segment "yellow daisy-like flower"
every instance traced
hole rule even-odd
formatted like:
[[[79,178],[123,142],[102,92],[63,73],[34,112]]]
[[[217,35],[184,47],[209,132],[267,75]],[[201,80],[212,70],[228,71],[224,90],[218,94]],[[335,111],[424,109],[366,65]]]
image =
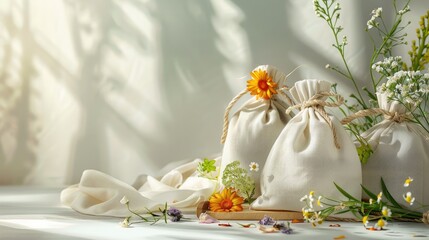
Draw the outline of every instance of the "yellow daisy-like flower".
[[[377,223],[375,224],[374,228],[378,230],[382,230],[383,228],[384,227],[388,224],[387,221],[386,221],[383,219],[379,219]]]
[[[210,198],[209,201],[209,207],[211,211],[218,212],[232,212],[243,211],[243,208],[241,204],[244,202],[244,199],[238,195],[236,191],[234,191],[230,188],[225,188],[222,192],[213,194]]]
[[[415,200],[415,199],[416,198],[412,197],[412,193],[411,192],[407,192],[406,195],[403,195],[404,200],[411,205],[413,205],[413,204]]]
[[[383,193],[381,191],[377,196],[377,203],[379,204],[381,202]]]
[[[362,223],[363,223],[366,228],[368,224],[369,224],[368,217],[369,216],[364,216],[362,219]]]
[[[382,215],[385,217],[391,217],[392,213],[390,209],[385,206],[383,206],[382,211]]]
[[[409,177],[405,180],[404,185],[404,187],[408,187],[413,180],[413,178]]]
[[[276,87],[277,89],[277,83],[273,81],[271,75],[270,77],[266,70],[259,69],[251,72],[251,79],[247,81],[247,89],[250,93],[251,95],[255,95],[257,99],[262,98],[267,100],[271,98],[274,94],[277,94]]]

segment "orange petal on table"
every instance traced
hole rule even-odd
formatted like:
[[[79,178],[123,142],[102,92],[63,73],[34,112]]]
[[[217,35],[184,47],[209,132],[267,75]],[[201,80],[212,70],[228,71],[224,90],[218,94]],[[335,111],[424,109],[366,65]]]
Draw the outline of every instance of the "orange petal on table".
[[[345,239],[347,237],[344,235],[340,235],[333,238],[335,240]]]

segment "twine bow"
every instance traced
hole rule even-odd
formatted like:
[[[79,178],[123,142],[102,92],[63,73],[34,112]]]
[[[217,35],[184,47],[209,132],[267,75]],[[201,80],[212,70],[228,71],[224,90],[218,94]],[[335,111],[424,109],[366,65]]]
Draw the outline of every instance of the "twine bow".
[[[322,118],[326,121],[330,128],[332,132],[334,139],[334,143],[337,149],[340,149],[340,145],[339,143],[337,134],[332,121],[331,119],[325,110],[324,107],[337,107],[343,104],[344,100],[345,99],[341,96],[335,93],[331,92],[323,92],[316,94],[307,101],[294,105],[290,107],[285,111],[288,115],[292,110],[297,109],[312,108],[322,116]],[[328,97],[330,96],[335,96],[336,100],[336,102],[327,102],[323,100],[320,99],[324,97]]]
[[[409,121],[413,118],[409,115],[411,114],[406,113],[390,112],[380,108],[375,108],[371,109],[367,109],[361,110],[345,118],[341,121],[342,125],[347,124],[358,118],[359,118],[376,115],[383,115],[385,119],[393,121],[399,123],[401,123],[405,121]]]

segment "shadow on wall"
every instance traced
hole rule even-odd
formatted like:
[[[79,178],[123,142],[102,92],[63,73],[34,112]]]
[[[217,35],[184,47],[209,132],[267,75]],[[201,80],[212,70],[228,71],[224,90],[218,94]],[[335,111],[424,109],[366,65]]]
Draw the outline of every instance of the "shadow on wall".
[[[35,151],[38,145],[38,138],[36,130],[37,117],[31,108],[31,103],[33,99],[38,97],[38,93],[34,90],[34,84],[37,84],[37,72],[34,66],[35,53],[32,47],[34,40],[30,26],[30,21],[29,4],[26,0],[22,5],[16,4],[11,4],[9,14],[3,16],[2,22],[6,32],[4,37],[9,38],[9,41],[4,41],[3,52],[2,67],[0,75],[0,112],[1,116],[0,127],[0,185],[11,184],[22,184],[25,180],[26,176],[32,171],[37,159]],[[15,53],[12,44],[18,44],[22,47],[19,59],[19,64],[13,62],[13,56],[18,53]],[[19,26],[13,17],[13,12],[17,11],[22,13],[22,24]],[[14,77],[13,69],[20,74]]]
[[[76,77],[76,97],[81,105],[82,119],[70,162],[68,183],[78,182],[84,169],[96,169],[112,174],[115,170],[112,163],[121,159],[110,159],[105,150],[113,147],[108,142],[107,129],[114,132],[141,160],[143,168],[136,170],[136,166],[121,166],[130,170],[130,175],[134,172],[151,174],[158,171],[167,164],[173,161],[201,156],[209,149],[219,141],[208,136],[218,135],[218,129],[204,124],[205,121],[212,122],[223,110],[216,98],[219,95],[223,96],[228,91],[228,87],[222,75],[223,57],[216,48],[216,36],[213,28],[208,28],[212,14],[211,3],[207,1],[152,1],[153,6],[149,8],[146,4],[133,1],[128,2],[134,9],[144,14],[149,14],[156,22],[159,31],[158,42],[160,51],[157,64],[159,77],[151,80],[157,83],[159,90],[157,98],[160,102],[161,110],[151,104],[150,98],[155,94],[141,87],[139,99],[143,102],[141,111],[155,121],[156,135],[144,134],[139,127],[133,124],[123,110],[114,108],[106,100],[106,94],[100,90],[98,82],[101,79],[113,80],[103,75],[106,65],[105,59],[108,54],[113,54],[120,59],[121,51],[115,51],[116,38],[120,37],[124,42],[143,54],[147,54],[145,39],[140,30],[146,26],[136,26],[121,9],[117,1],[81,1],[69,1],[70,21],[74,47],[80,61],[80,70]],[[85,34],[95,41],[88,47],[84,47]],[[114,79],[113,85],[126,84],[124,79]],[[90,21],[81,17],[90,12]],[[205,78],[213,74],[219,77]],[[187,31],[194,34],[182,34]],[[204,64],[200,63],[204,58]]]

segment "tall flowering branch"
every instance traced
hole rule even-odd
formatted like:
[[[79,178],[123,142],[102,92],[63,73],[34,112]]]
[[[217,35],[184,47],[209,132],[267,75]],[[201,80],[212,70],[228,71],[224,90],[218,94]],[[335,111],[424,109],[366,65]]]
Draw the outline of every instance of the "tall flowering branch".
[[[355,99],[366,109],[366,104],[364,99],[353,75],[351,71],[345,56],[345,48],[348,43],[347,35],[340,37],[340,33],[343,31],[343,27],[339,24],[341,5],[335,0],[314,0],[313,2],[315,13],[317,16],[326,21],[334,36],[334,41],[335,41],[332,45],[339,53],[343,62],[345,68],[345,72],[340,69],[336,66],[332,67],[328,64],[327,67],[335,71],[351,81],[356,91],[357,95],[350,96]]]
[[[408,0],[406,4],[402,8],[398,10],[395,0],[393,4],[395,11],[394,20],[392,26],[388,27],[383,17],[382,12],[382,8],[378,8],[375,10],[373,10],[371,18],[367,23],[367,27],[366,31],[369,31],[371,29],[377,29],[376,34],[381,42],[381,43],[378,47],[374,38],[370,35],[369,35],[373,43],[374,50],[369,63],[371,80],[372,82],[373,91],[376,92],[377,91],[377,87],[384,78],[381,75],[377,80],[374,74],[372,67],[377,60],[381,56],[387,57],[391,57],[393,48],[397,46],[408,44],[405,40],[407,34],[403,32],[406,27],[411,23],[409,22],[402,26],[403,21],[403,17],[406,13],[410,11],[409,4],[410,0]],[[373,96],[373,99],[376,100],[373,95],[369,94],[370,97]]]

